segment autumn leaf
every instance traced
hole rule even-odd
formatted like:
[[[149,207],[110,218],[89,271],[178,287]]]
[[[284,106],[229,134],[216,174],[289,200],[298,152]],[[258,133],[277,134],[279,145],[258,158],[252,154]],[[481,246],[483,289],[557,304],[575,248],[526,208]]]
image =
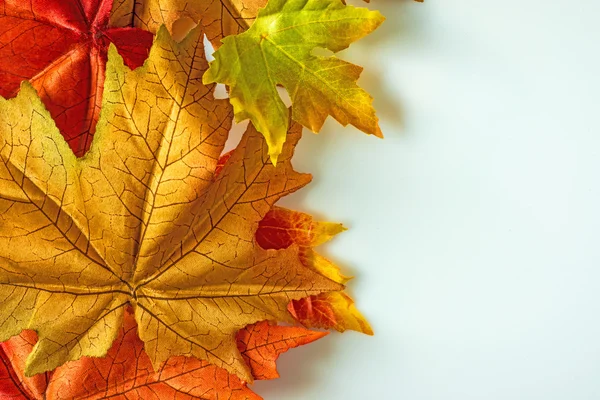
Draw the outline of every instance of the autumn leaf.
[[[258,380],[268,380],[275,379],[279,377],[276,367],[276,361],[280,355],[292,348],[307,344],[326,336],[329,332],[319,332],[297,327],[288,327],[272,325],[265,321],[250,325],[238,332],[237,338],[238,348],[244,357],[252,372],[253,377]]]
[[[258,10],[266,5],[267,0],[210,0],[200,1],[178,0],[114,0],[114,7],[111,17],[111,23],[116,26],[127,27],[137,27],[153,32],[157,32],[161,25],[165,24],[172,33],[173,23],[182,18],[188,18],[202,26],[207,37],[216,48],[220,45],[220,40],[226,36],[240,33],[247,30],[258,13]]]
[[[100,112],[107,52],[110,43],[115,44],[128,66],[134,68],[142,64],[152,43],[152,34],[139,29],[112,27],[108,25],[113,0],[0,0],[0,97],[15,97],[22,80],[29,80],[37,90],[50,113],[74,152],[81,157],[89,147]]]
[[[327,329],[335,329],[341,332],[348,330],[352,330],[370,335],[373,335],[373,331],[369,324],[364,317],[355,306],[353,301],[349,296],[342,292],[332,292],[324,293],[297,300],[292,300],[288,307],[291,314],[301,323],[307,327],[311,327]]]
[[[323,48],[336,52],[347,48],[350,44],[375,30],[384,20],[378,12],[345,5],[339,0],[271,0],[259,13],[251,28],[243,33],[225,38],[204,78],[205,83],[223,83],[229,86],[229,96],[238,122],[249,118],[260,133],[264,135],[269,146],[271,159],[275,164],[286,138],[289,111],[279,95],[276,87],[281,84],[287,91],[292,101],[292,119],[316,132],[320,130],[328,114],[344,125],[351,124],[364,132],[378,136],[382,136],[372,104],[372,98],[355,83],[363,69],[333,56],[318,56],[313,54],[314,49]]]
[[[352,279],[341,274],[337,266],[315,252],[312,248],[330,240],[336,235],[346,230],[342,224],[326,222],[316,222],[310,215],[278,207],[274,207],[260,222],[256,234],[256,241],[262,248],[279,250],[288,248],[296,244],[299,248],[299,255],[302,263],[306,266],[313,269],[339,283],[344,284]]]
[[[314,251],[313,247],[329,241],[336,235],[345,230],[342,225],[328,222],[316,222],[310,215],[277,207],[268,212],[260,223],[256,234],[257,244],[266,249],[283,249],[295,245],[299,246],[299,252],[301,261],[304,265],[341,284],[347,283],[351,278],[343,276],[340,272],[338,267]],[[343,292],[333,291],[291,301],[288,307],[291,314],[304,326],[328,329],[335,329],[339,331],[352,330],[371,335],[373,332],[368,322],[355,306],[353,300]]]
[[[328,0],[298,1],[272,0],[263,15],[267,14],[250,32],[236,39],[228,39],[229,49],[216,71],[207,77],[210,81],[225,83],[238,88],[233,101],[238,121],[250,118],[267,139],[271,148],[272,161],[276,162],[287,131],[287,111],[274,86],[282,84],[289,90],[296,90],[294,119],[315,131],[319,131],[327,115],[331,115],[344,125],[349,123],[370,134],[382,136],[371,102],[372,98],[355,84],[363,69],[333,57],[324,58],[311,55],[315,47],[324,47],[336,52],[345,48],[352,42],[374,30],[384,20],[378,13],[341,5],[344,0]],[[163,23],[173,32],[175,23],[185,17],[201,25],[215,48],[220,48],[223,37],[244,33],[255,20],[260,10],[267,5],[267,0],[215,0],[201,1],[175,0],[116,0],[111,21],[116,26],[136,26],[155,33]],[[238,57],[237,48],[242,48],[247,57]],[[274,27],[269,24],[276,18],[283,22]],[[348,15],[356,14],[358,18],[348,19]],[[286,69],[291,62],[293,69]],[[262,41],[267,35],[270,41]],[[312,32],[316,25],[317,33]]]
[[[33,344],[28,341],[31,331],[24,331],[21,335],[10,340],[15,342],[13,346],[5,346],[9,342],[0,344],[0,398],[11,400],[27,400],[43,394],[47,385],[46,374],[41,374],[31,378],[23,376],[24,366],[24,361]]]
[[[178,0],[114,0],[114,5],[110,21],[113,26],[128,27],[137,27],[156,33],[163,23],[173,33],[174,23],[185,17],[202,26],[208,38],[216,49],[221,46],[220,42],[224,37],[241,33],[247,30],[252,24],[260,9],[266,6],[268,0],[210,0],[200,1]],[[370,0],[364,0],[367,4]],[[414,0],[422,2],[424,0]]]
[[[131,311],[125,311],[124,324],[115,342],[105,358],[93,358],[85,357],[79,360],[70,362],[60,367],[55,371],[41,400],[95,399],[119,397],[125,399],[131,398],[149,400],[176,399],[192,399],[215,400],[220,399],[243,400],[258,400],[262,398],[255,394],[238,378],[225,370],[198,359],[183,357],[172,357],[155,371],[149,357],[143,350],[143,343],[138,337],[135,319]]]
[[[25,361],[37,339],[35,332],[31,331],[23,331],[20,335],[13,338],[8,342],[0,343],[0,398],[17,399],[35,399],[42,398],[46,390],[48,383],[51,379],[52,373],[39,374],[32,377],[26,377],[24,374]]]
[[[0,342],[28,329],[36,331],[39,338],[26,362],[25,374],[29,376],[47,371],[83,356],[104,357],[118,334],[126,305],[132,304],[140,338],[153,365],[157,368],[172,356],[190,356],[217,365],[249,382],[253,377],[236,345],[235,335],[240,329],[261,320],[294,321],[286,308],[291,300],[343,289],[344,285],[301,263],[298,245],[279,250],[265,250],[254,242],[257,226],[278,199],[308,184],[311,176],[294,172],[290,160],[302,128],[293,123],[277,168],[270,163],[266,143],[252,125],[216,179],[215,170],[231,124],[231,109],[226,101],[212,98],[213,85],[204,86],[201,78],[207,68],[200,29],[195,29],[182,43],[175,43],[162,28],[144,66],[133,71],[126,67],[113,45],[109,50],[103,106],[93,146],[83,159],[75,158],[33,88],[26,82],[15,99],[0,101],[0,319]]]
[[[137,335],[137,327],[130,306],[125,312],[124,323],[115,342],[105,358],[83,358],[60,367],[51,375],[37,375],[38,383],[23,375],[24,358],[31,350],[36,339],[33,331],[27,331],[0,345],[0,355],[4,354],[5,370],[0,371],[0,387],[0,397],[4,399],[16,394],[15,399],[48,400],[87,399],[112,398],[116,396],[148,400],[172,398],[185,399],[261,399],[237,378],[220,368],[199,360],[183,357],[173,357],[158,370],[154,371],[151,363]],[[237,346],[250,366],[255,379],[271,379],[278,376],[274,362],[280,354],[294,347],[312,342],[324,336],[327,332],[317,332],[295,327],[274,326],[263,321],[246,327],[237,334]]]
[[[261,221],[256,234],[258,243],[265,249],[279,249],[286,248],[294,244],[308,248],[320,245],[329,241],[336,235],[346,230],[341,223],[321,222],[314,221],[310,215],[278,207],[274,207]]]

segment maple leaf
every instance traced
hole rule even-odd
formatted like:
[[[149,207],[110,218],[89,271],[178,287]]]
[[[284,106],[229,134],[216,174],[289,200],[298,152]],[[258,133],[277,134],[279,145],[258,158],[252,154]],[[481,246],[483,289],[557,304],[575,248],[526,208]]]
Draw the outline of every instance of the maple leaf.
[[[128,66],[134,68],[142,64],[152,43],[152,34],[135,28],[112,27],[108,25],[113,0],[0,0],[0,96],[9,97],[15,96],[22,81],[29,80],[38,91],[44,103],[75,154],[82,156],[89,147],[100,112],[107,52],[109,43],[115,44]]]
[[[244,357],[252,372],[253,377],[258,380],[268,380],[275,379],[279,377],[276,367],[276,361],[280,355],[292,348],[307,344],[326,336],[329,332],[319,332],[297,327],[286,327],[273,325],[269,325],[265,320],[256,324],[249,325],[238,333],[237,337],[238,341],[238,348]]]
[[[163,23],[173,32],[175,22],[183,18],[188,18],[204,27],[207,36],[215,48],[219,48],[224,37],[244,33],[252,24],[264,6],[268,9],[262,12],[264,16],[249,32],[235,39],[227,39],[229,45],[221,63],[215,65],[206,79],[215,82],[228,83],[234,90],[232,102],[235,106],[238,122],[249,117],[267,138],[271,149],[272,162],[275,162],[283,144],[288,121],[286,108],[275,88],[279,84],[294,92],[294,119],[318,133],[327,115],[331,115],[344,125],[349,123],[370,134],[382,137],[371,101],[371,97],[354,83],[363,69],[333,57],[316,57],[310,53],[315,47],[324,47],[336,52],[346,48],[349,44],[374,30],[384,20],[379,13],[344,6],[345,0],[324,0],[300,1],[272,0],[267,6],[267,0],[211,0],[203,1],[173,0],[116,0],[110,22],[117,26],[136,26],[155,33]],[[271,43],[270,49],[264,44]],[[286,68],[291,63],[293,69]],[[244,50],[238,55],[238,49]],[[242,58],[241,53],[248,53]]]
[[[250,27],[257,15],[259,10],[267,5],[267,0],[210,0],[200,1],[178,0],[114,0],[114,5],[110,21],[113,26],[130,27],[138,27],[156,33],[162,24],[166,25],[173,34],[173,24],[183,18],[188,18],[195,23],[202,25],[207,36],[215,48],[221,47],[221,39],[227,36],[242,33]],[[371,0],[364,0],[367,4]],[[420,2],[424,0],[414,0]]]
[[[24,331],[21,335],[11,339],[11,341],[0,344],[0,398],[4,399],[17,400],[29,399],[42,397],[46,389],[50,373],[37,375],[33,377],[24,377],[24,360],[34,344],[36,339],[35,333],[30,331]]]
[[[310,215],[278,207],[274,207],[260,222],[256,234],[257,243],[264,249],[273,249],[277,250],[289,248],[290,246],[297,245],[299,249],[299,257],[304,265],[317,271],[335,281],[345,285],[351,278],[341,274],[339,268],[324,257],[318,255],[312,248],[330,240],[336,235],[346,230],[341,223],[316,222]]]
[[[222,45],[214,54],[215,59],[204,77],[204,83],[218,82],[230,86],[229,96],[238,122],[249,118],[259,132],[263,133],[269,146],[272,162],[276,162],[286,138],[289,111],[279,95],[276,86],[281,85],[286,89],[292,101],[292,119],[316,132],[320,130],[328,114],[344,125],[350,124],[367,133],[382,137],[371,96],[355,84],[363,69],[358,66],[341,60],[334,56],[326,57],[312,54],[314,48],[324,48],[336,52],[347,48],[350,44],[375,30],[383,21],[381,14],[375,11],[344,5],[341,0],[271,0],[259,13],[250,29],[238,35],[226,37]]]
[[[220,45],[220,40],[226,36],[240,33],[247,30],[258,13],[258,10],[266,5],[267,0],[212,0],[200,1],[178,0],[114,0],[114,6],[111,16],[111,23],[116,26],[128,27],[132,26],[155,32],[164,24],[172,33],[173,23],[182,18],[188,18],[202,26],[207,37],[216,48]]]
[[[22,374],[26,356],[36,342],[35,332],[27,331],[0,345],[0,380],[0,395],[3,399],[36,400],[54,400],[111,398],[117,396],[124,398],[155,399],[175,398],[182,399],[261,399],[235,376],[220,368],[200,360],[183,357],[172,357],[159,370],[155,371],[136,333],[137,327],[132,313],[129,307],[125,313],[124,323],[115,342],[105,358],[85,358],[62,365],[50,375],[38,375],[33,378],[27,378]],[[300,328],[271,325],[263,321],[249,326],[237,333],[237,346],[250,366],[255,379],[271,379],[278,376],[274,362],[280,354],[294,347],[312,342],[324,336],[327,332],[316,332]]]
[[[156,368],[175,355],[194,357],[222,367],[246,381],[253,380],[249,369],[236,346],[235,335],[241,329],[260,320],[295,321],[286,308],[290,301],[321,293],[343,290],[344,286],[300,262],[298,245],[279,250],[264,250],[253,238],[259,223],[278,199],[308,184],[311,176],[293,171],[290,160],[302,128],[293,123],[277,169],[270,163],[266,143],[252,125],[217,177],[215,172],[231,123],[231,108],[225,100],[215,100],[212,95],[213,85],[204,86],[201,78],[208,66],[204,56],[201,30],[197,28],[181,43],[173,42],[165,28],[160,30],[145,66],[131,72],[112,45],[109,50],[103,105],[94,143],[84,158],[77,159],[66,144],[33,88],[25,81],[17,97],[0,103],[0,342],[26,329],[35,330],[39,338],[27,360],[25,372],[28,376],[47,371],[83,356],[101,357],[106,354],[119,331],[125,307],[131,303],[146,352]]]
[[[314,221],[310,215],[278,207],[274,207],[262,220],[256,233],[257,243],[266,249],[283,249],[295,245],[299,246],[299,254],[302,263],[335,281],[341,284],[347,283],[351,278],[343,276],[335,265],[315,252],[312,248],[330,240],[346,229],[340,224]],[[356,308],[352,299],[340,290],[311,296],[302,299],[292,300],[288,306],[290,312],[303,326],[327,329],[335,329],[341,332],[350,329],[370,335],[374,333],[364,317]]]
[[[332,292],[324,293],[297,300],[292,300],[288,307],[291,314],[301,323],[307,327],[311,327],[327,329],[335,329],[341,332],[348,330],[353,330],[369,335],[373,335],[373,331],[369,324],[355,306],[353,301],[349,296],[342,292]]]

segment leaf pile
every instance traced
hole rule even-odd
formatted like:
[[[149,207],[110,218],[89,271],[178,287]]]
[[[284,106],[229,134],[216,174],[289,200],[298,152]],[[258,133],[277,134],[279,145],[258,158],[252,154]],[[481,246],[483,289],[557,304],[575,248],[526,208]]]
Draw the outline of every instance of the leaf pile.
[[[275,362],[280,353],[323,337],[327,333],[306,328],[349,330],[372,334],[371,328],[344,290],[349,278],[313,249],[345,230],[340,224],[314,221],[310,215],[274,206],[278,200],[310,183],[310,175],[296,172],[290,162],[304,126],[318,133],[329,114],[344,125],[351,124],[369,134],[381,136],[371,97],[355,83],[363,69],[332,56],[316,56],[314,50],[322,47],[336,53],[377,28],[384,19],[379,13],[346,5],[340,0],[43,0],[0,0],[0,342],[0,396],[4,399],[97,399],[101,398],[260,399],[246,385],[256,379],[278,378]],[[252,121],[238,146],[231,153],[222,154],[234,119]],[[180,43],[172,39],[169,31],[182,16],[199,24]],[[211,66],[205,58],[204,35],[218,48]],[[214,99],[215,83],[228,85],[229,100]],[[277,87],[285,87],[292,100],[291,112],[282,102]]]
[[[276,162],[286,138],[289,111],[277,93],[277,86],[282,85],[288,92],[294,105],[292,118],[315,132],[319,132],[328,114],[344,125],[351,124],[367,133],[382,137],[370,96],[355,84],[363,69],[334,57],[315,56],[312,52],[318,47],[337,52],[347,48],[350,44],[375,30],[384,20],[378,12],[346,5],[340,0],[254,0],[220,0],[191,2],[184,0],[148,0],[140,2],[133,0],[116,0],[113,21],[114,25],[139,27],[155,32],[163,23],[170,28],[175,21],[183,17],[190,18],[206,29],[207,35],[216,48],[215,59],[204,79],[206,83],[218,82],[229,85],[229,94],[237,122],[249,119],[267,140],[272,161]]]

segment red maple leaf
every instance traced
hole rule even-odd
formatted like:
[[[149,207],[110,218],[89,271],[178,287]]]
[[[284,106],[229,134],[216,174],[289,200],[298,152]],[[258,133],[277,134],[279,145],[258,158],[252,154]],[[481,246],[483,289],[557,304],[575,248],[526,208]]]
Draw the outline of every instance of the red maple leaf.
[[[65,138],[76,155],[81,156],[89,149],[100,111],[109,43],[115,44],[129,68],[136,68],[145,61],[152,43],[153,34],[137,28],[118,28],[108,26],[113,0],[0,0],[0,96],[11,97],[17,94],[22,81],[29,80],[37,90]]]

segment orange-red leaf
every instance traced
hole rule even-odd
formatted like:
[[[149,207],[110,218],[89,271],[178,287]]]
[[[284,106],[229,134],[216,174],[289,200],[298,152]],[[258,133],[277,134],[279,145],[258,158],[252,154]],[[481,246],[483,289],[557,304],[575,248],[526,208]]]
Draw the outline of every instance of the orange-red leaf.
[[[4,350],[0,347],[0,394],[4,400],[26,400],[31,398],[27,396],[27,389],[26,389],[13,369],[11,361],[9,357]]]
[[[373,332],[368,322],[356,308],[352,299],[342,292],[330,292],[320,294],[297,300],[293,300],[288,304],[288,309],[293,316],[301,323],[305,326],[327,329],[335,329],[341,332],[348,330],[352,330],[372,335]]]
[[[280,249],[289,247],[294,243],[304,247],[313,247],[328,241],[337,234],[345,230],[341,224],[324,222],[316,222],[310,215],[281,208],[275,208],[267,214],[260,223],[256,236],[258,242],[263,248],[270,249]]]
[[[322,274],[339,283],[345,283],[350,279],[340,274],[339,269],[331,262],[313,251],[313,247],[328,241],[336,235],[344,230],[343,225],[331,223],[314,221],[310,215],[290,210],[274,207],[262,220],[256,233],[256,240],[264,249],[283,249],[295,244],[300,247],[300,258],[303,264],[318,271]],[[327,329],[335,329],[339,331],[352,330],[371,335],[373,331],[367,321],[356,308],[352,299],[342,292],[328,292],[289,302],[288,309],[297,321],[307,327],[313,327]]]
[[[80,360],[68,363],[56,370],[48,386],[46,396],[47,400],[67,400],[76,398],[95,399],[118,396],[122,399],[136,399],[153,400],[172,399],[185,400],[198,399],[215,400],[220,399],[243,400],[261,398],[248,389],[237,377],[218,367],[196,359],[183,357],[171,357],[159,370],[154,371],[151,361],[143,349],[143,342],[137,337],[137,326],[132,313],[128,310],[125,314],[123,327],[118,338],[105,358],[91,358],[85,357]]]
[[[247,363],[250,367],[254,378],[260,380],[266,380],[275,379],[279,377],[276,367],[276,361],[279,355],[291,349],[314,341],[326,336],[329,332],[319,332],[297,327],[288,327],[272,325],[265,321],[251,325],[240,331],[237,336],[238,348],[244,357]]]
[[[306,266],[315,270],[321,274],[338,283],[344,284],[351,278],[343,276],[337,266],[325,258],[313,251],[313,247],[328,241],[346,229],[341,224],[326,222],[316,222],[310,215],[278,207],[274,207],[263,219],[259,224],[256,234],[257,243],[265,249],[285,249],[294,244],[298,245],[301,262]]]
[[[249,400],[260,399],[238,377],[204,361],[185,357],[173,357],[158,370],[154,371],[150,360],[143,348],[143,343],[137,336],[137,326],[130,309],[128,309],[118,338],[105,358],[91,358],[87,357],[65,364],[50,374],[40,374],[28,379],[24,374],[25,359],[38,339],[33,331],[27,331],[0,345],[0,399],[15,400],[43,400],[96,399],[104,398],[158,400],[164,399]],[[238,347],[256,379],[262,380],[278,378],[275,362],[280,354],[288,350],[324,337],[328,332],[317,332],[302,328],[277,326],[265,321],[248,326],[237,334]]]
[[[52,373],[39,374],[33,377],[25,377],[24,372],[25,360],[30,352],[37,339],[35,332],[27,330],[22,332],[21,335],[13,337],[10,341],[0,344],[0,398],[4,400],[17,400],[42,399]]]
[[[103,90],[108,45],[113,42],[129,67],[133,68],[141,65],[147,56],[152,42],[152,34],[137,28],[116,28],[108,26],[113,0],[0,0],[0,97],[10,97],[15,96],[23,80],[30,80],[74,152],[80,156],[89,148],[99,115]]]

